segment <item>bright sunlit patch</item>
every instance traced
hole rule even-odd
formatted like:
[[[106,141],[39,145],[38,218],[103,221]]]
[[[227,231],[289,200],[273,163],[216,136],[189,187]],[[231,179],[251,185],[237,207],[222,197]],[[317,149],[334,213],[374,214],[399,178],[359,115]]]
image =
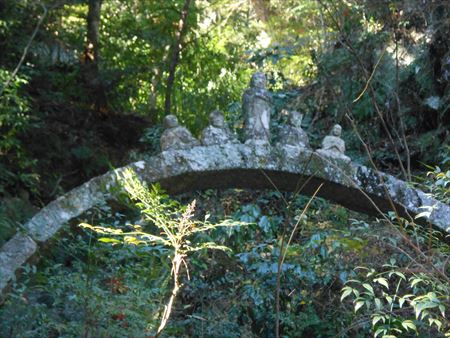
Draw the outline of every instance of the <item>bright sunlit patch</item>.
[[[269,47],[271,43],[271,39],[269,35],[263,30],[262,30],[260,34],[259,34],[257,38],[257,42],[260,47],[265,48]]]

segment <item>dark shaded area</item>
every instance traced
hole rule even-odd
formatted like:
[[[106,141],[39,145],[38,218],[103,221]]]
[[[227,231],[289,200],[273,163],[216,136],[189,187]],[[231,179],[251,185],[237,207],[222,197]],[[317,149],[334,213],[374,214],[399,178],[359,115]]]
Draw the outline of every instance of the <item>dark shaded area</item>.
[[[139,142],[143,130],[151,125],[148,119],[132,115],[125,115],[113,114],[103,117],[96,114],[89,114],[71,111],[67,108],[45,119],[46,128],[37,128],[28,133],[24,138],[24,142],[27,146],[29,153],[37,159],[36,170],[40,177],[41,185],[39,186],[41,203],[47,203],[62,193],[80,185],[92,177],[100,175],[113,168],[123,166],[128,160],[128,155],[131,150],[142,148],[143,144]],[[84,114],[84,118],[79,117]]]
[[[160,181],[161,186],[171,194],[178,194],[190,191],[213,189],[239,188],[244,189],[257,189],[261,190],[266,189],[273,190],[275,186],[279,191],[298,192],[303,195],[312,196],[323,182],[323,185],[316,196],[321,197],[352,210],[374,216],[382,217],[374,206],[359,190],[316,178],[298,174],[275,171],[241,169],[239,170],[224,170],[213,172],[191,173],[173,177]],[[392,211],[391,205],[387,200],[372,194],[368,194],[369,196],[379,209],[384,212]],[[394,205],[402,217],[408,217],[404,207],[398,204]]]

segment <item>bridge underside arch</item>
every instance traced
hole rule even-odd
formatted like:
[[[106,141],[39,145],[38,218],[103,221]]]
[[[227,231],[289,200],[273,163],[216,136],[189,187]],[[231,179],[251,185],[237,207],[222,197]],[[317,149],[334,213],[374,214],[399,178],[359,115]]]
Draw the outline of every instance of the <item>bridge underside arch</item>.
[[[299,173],[292,173],[272,170],[254,169],[230,169],[226,170],[180,174],[176,176],[163,179],[159,181],[162,188],[172,195],[178,194],[191,191],[211,189],[227,189],[231,188],[246,189],[256,189],[260,190],[267,189],[276,189],[280,191],[298,193],[303,195],[312,196],[317,190],[317,196],[355,211],[374,216],[381,216],[379,211],[386,212],[392,210],[392,204],[387,200],[376,195],[370,194],[365,195],[358,188],[346,186],[333,182],[324,180],[320,178]],[[408,216],[407,210],[400,204],[394,203],[396,209],[403,218]],[[372,201],[368,201],[368,196]]]

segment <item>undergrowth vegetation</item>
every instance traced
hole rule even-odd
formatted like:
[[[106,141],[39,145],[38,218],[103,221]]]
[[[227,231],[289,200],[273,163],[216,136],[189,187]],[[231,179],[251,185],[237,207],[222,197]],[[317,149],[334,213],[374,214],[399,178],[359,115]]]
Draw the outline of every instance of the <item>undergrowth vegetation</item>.
[[[271,122],[272,135],[284,121],[281,111],[295,109],[304,115],[303,123],[313,147],[317,147],[329,128],[336,123],[342,124],[349,154],[357,162],[369,165],[371,157],[378,167],[410,181],[414,175],[424,170],[423,163],[435,164],[445,159],[449,138],[449,77],[448,8],[440,1],[411,1],[399,0],[382,2],[314,0],[297,1],[285,0],[216,0],[173,0],[169,2],[128,0],[91,1],[29,0],[1,0],[0,5],[0,37],[2,49],[0,56],[0,243],[8,240],[34,207],[40,208],[53,199],[90,178],[138,157],[140,153],[157,151],[162,119],[168,112],[165,106],[167,96],[171,97],[171,112],[197,136],[206,125],[208,114],[215,109],[222,109],[232,129],[239,133],[242,126],[241,97],[253,72],[259,70],[267,73],[269,89],[274,93],[274,107]],[[86,41],[92,37],[92,4],[98,4],[98,48],[93,52]],[[186,3],[188,7],[184,35],[179,30],[180,16]]]
[[[443,336],[450,326],[446,315],[449,306],[448,267],[449,248],[444,242],[428,241],[427,235],[406,236],[399,227],[393,227],[385,221],[365,217],[320,199],[274,191],[208,190],[200,193],[183,195],[177,201],[171,200],[154,187],[148,190],[133,178],[127,183],[131,199],[121,196],[117,202],[91,210],[74,223],[74,231],[56,241],[54,248],[38,267],[29,265],[24,268],[22,279],[14,283],[13,291],[0,310],[2,325],[0,335],[6,337],[152,337],[158,332],[163,336],[184,337],[274,337],[277,319],[281,337],[358,337]],[[181,203],[191,203],[195,198],[197,209],[181,207]],[[183,230],[191,217],[194,222],[187,233]],[[167,305],[173,295],[171,312],[167,317]],[[193,220],[207,217],[208,224]],[[227,219],[226,226],[212,226]],[[158,331],[164,318],[167,326]],[[225,251],[207,249],[227,247]],[[92,224],[79,227],[79,222]],[[293,237],[286,246],[286,237]],[[131,200],[137,200],[137,210]],[[171,237],[182,240],[172,242]]]
[[[272,141],[275,145],[278,129],[287,122],[282,110],[299,110],[312,147],[316,149],[332,124],[341,123],[347,151],[352,161],[399,177],[444,203],[450,203],[450,94],[449,9],[444,1],[420,0],[213,0],[86,0],[0,0],[0,246],[9,240],[37,210],[79,184],[112,168],[160,152],[161,120],[171,112],[198,137],[211,110],[222,109],[228,126],[239,136],[243,123],[241,97],[254,71],[265,71],[273,105],[270,123]],[[145,188],[134,182],[127,197],[119,194],[116,201],[94,208],[75,221],[68,230],[40,251],[41,263],[26,265],[0,308],[0,337],[153,337],[157,335],[179,337],[449,337],[449,240],[426,223],[432,208],[423,209],[416,218],[401,218],[393,213],[372,219],[319,199],[276,191],[208,190],[170,198],[156,187]]]

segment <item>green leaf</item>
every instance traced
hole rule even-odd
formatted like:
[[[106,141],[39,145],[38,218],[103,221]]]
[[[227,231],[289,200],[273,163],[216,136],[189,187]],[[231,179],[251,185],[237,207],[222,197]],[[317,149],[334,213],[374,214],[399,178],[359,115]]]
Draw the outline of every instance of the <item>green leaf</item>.
[[[389,285],[387,279],[383,277],[378,278],[374,279],[374,282],[376,282],[384,286],[388,289],[389,289]]]
[[[382,306],[381,300],[379,298],[375,298],[375,303],[377,310],[381,310]]]
[[[343,291],[340,301],[341,299],[341,302],[349,295],[352,293],[353,289],[349,287],[345,287],[344,286]]]
[[[422,311],[422,307],[420,305],[422,304],[418,304],[414,306],[415,313],[416,319],[418,319],[420,315],[420,314]]]
[[[346,283],[346,284],[352,282],[356,283],[361,284],[361,281],[352,279],[350,281],[349,279]]]
[[[438,304],[434,302],[430,301],[426,301],[428,302],[422,303],[420,304],[423,310],[424,309],[428,309],[438,307]]]
[[[397,271],[393,272],[402,279],[406,281],[406,278],[404,274],[400,272]]]
[[[439,305],[439,309],[441,313],[442,317],[446,318],[445,317],[445,306],[443,305]]]
[[[355,313],[364,305],[364,301],[357,301],[355,304],[354,309],[355,307]]]
[[[437,327],[439,332],[441,330],[442,326],[442,322],[434,318],[429,318],[428,321],[429,321],[429,325],[432,326],[434,323]]]
[[[425,211],[418,213],[414,218],[414,219],[425,218],[429,218],[431,214],[431,212],[429,211]]]
[[[379,329],[375,331],[374,336],[375,338],[380,334],[385,333],[388,331],[384,328],[379,328]]]
[[[101,242],[106,243],[121,243],[121,241],[113,238],[101,238],[97,241]]]
[[[414,323],[410,320],[407,320],[403,321],[401,325],[402,325],[408,332],[410,328],[411,329],[415,331],[417,330],[417,329]]]
[[[370,277],[376,273],[377,272],[373,269],[369,269],[371,270],[367,273],[366,277]]]
[[[387,295],[386,297],[385,295],[385,298],[389,304],[390,305],[391,305],[393,300],[391,296]]]
[[[378,322],[384,318],[383,316],[379,315],[374,315],[372,321],[372,326],[375,327],[375,326]],[[384,320],[383,321],[384,323]]]
[[[413,287],[419,283],[423,282],[423,279],[419,278],[414,278],[411,283],[411,287]]]
[[[362,286],[367,290],[368,290],[371,295],[374,295],[374,292],[373,288],[370,284],[364,283]]]

